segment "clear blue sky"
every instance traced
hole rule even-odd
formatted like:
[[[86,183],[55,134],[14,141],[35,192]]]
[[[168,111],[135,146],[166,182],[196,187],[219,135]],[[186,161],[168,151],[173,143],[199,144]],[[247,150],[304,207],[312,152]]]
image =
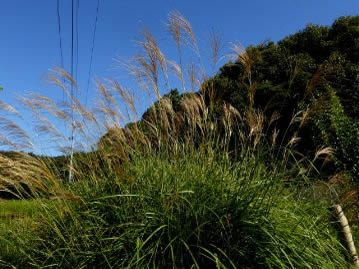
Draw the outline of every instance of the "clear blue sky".
[[[190,0],[100,0],[100,7],[95,46],[89,100],[93,99],[94,93],[93,81],[99,77],[117,77],[125,81],[126,77],[114,64],[114,57],[130,57],[137,51],[134,40],[138,40],[141,32],[145,27],[152,30],[162,46],[168,47],[171,41],[163,28],[169,11],[178,10],[191,22],[204,55],[207,48],[208,34],[212,27],[220,33],[224,45],[228,48],[230,42],[239,41],[245,46],[269,39],[276,41],[303,28],[309,23],[329,25],[339,16],[359,14],[359,0],[277,0],[273,1],[265,0]],[[14,104],[14,96],[30,91],[35,91],[61,101],[63,95],[51,87],[44,80],[49,69],[60,65],[59,40],[56,7],[56,0],[1,0],[0,17],[0,32],[2,37],[0,43],[0,84],[4,89],[0,94],[0,100]],[[97,0],[80,0],[78,23],[79,31],[78,80],[84,99],[87,82],[92,38],[96,10]],[[65,69],[70,70],[71,14],[71,0],[60,0],[60,7],[64,63]],[[45,148],[35,144],[35,152],[47,153]],[[30,132],[30,118],[25,118],[29,123],[24,128]],[[143,102],[140,106],[141,112],[149,103]],[[134,85],[130,85],[138,93]]]

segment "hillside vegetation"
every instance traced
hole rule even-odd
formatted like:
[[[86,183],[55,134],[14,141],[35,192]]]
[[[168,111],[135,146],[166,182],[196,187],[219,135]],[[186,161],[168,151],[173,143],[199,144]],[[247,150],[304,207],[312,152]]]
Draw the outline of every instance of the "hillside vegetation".
[[[134,97],[117,81],[98,82],[99,104],[94,110],[90,110],[75,98],[71,99],[68,88],[76,84],[68,73],[58,68],[51,76],[51,81],[61,88],[71,101],[63,106],[46,97],[33,94],[22,99],[36,121],[35,130],[40,134],[66,145],[67,139],[52,123],[51,119],[61,120],[69,126],[75,126],[79,144],[96,145],[92,151],[77,151],[71,163],[68,148],[64,156],[50,157],[25,153],[18,150],[30,144],[29,137],[17,124],[4,117],[0,118],[6,139],[1,139],[2,146],[16,150],[0,152],[0,182],[3,212],[0,216],[0,266],[7,268],[233,268],[351,268],[352,259],[332,211],[332,205],[342,204],[354,233],[354,241],[358,241],[359,127],[359,17],[341,17],[330,26],[309,25],[303,30],[276,43],[269,41],[243,49],[239,44],[233,46],[231,58],[214,76],[198,75],[204,67],[194,63],[185,66],[184,59],[191,53],[197,58],[200,52],[191,25],[180,13],[169,13],[167,29],[178,51],[178,63],[168,60],[151,32],[144,32],[144,39],[138,43],[143,52],[124,65],[155,102],[137,121]],[[215,66],[219,56],[219,39],[212,34],[212,61]],[[13,106],[0,102],[0,112],[21,117]],[[173,78],[178,78],[178,90],[168,87]],[[68,177],[71,168],[74,177]],[[134,115],[126,118],[125,113]]]

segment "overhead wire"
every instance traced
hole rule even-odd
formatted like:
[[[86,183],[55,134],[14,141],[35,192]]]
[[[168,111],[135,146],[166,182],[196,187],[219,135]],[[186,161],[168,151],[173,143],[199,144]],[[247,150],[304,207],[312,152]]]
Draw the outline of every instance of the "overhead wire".
[[[73,107],[74,101],[73,103],[74,93],[73,81],[71,81],[71,128],[71,132],[70,143],[71,141],[70,156],[69,174],[68,181],[72,183],[73,175],[73,163],[74,143],[74,111]],[[74,63],[74,0],[72,0],[71,14],[71,75],[73,79]]]
[[[73,79],[74,63],[74,0],[72,0],[71,15],[71,75]],[[73,98],[73,83],[71,83],[71,98]]]
[[[91,52],[89,69],[88,74],[88,78],[86,90],[86,98],[85,103],[87,106],[89,88],[90,83],[90,79],[91,75],[93,58],[95,44],[97,27],[98,22],[99,10],[100,4],[100,0],[98,0],[97,3],[96,14],[94,28],[93,35]]]
[[[76,3],[76,11],[75,18],[76,16],[75,23],[75,33],[76,37],[75,48],[75,58],[76,56],[75,63],[75,73],[74,78],[76,82],[78,79],[78,70],[79,52],[79,33],[78,28],[79,30],[78,24],[79,16],[80,0],[77,0]]]
[[[61,24],[60,7],[60,0],[57,0],[57,20],[58,28],[59,44],[60,56],[60,60],[61,68],[64,69],[64,60],[63,56],[62,39]],[[62,97],[64,102],[65,94],[63,91],[63,95]]]
[[[60,2],[61,1],[57,0],[57,15],[58,29],[59,41],[60,55],[61,65],[62,69],[64,65],[63,56],[62,41],[61,28],[61,24],[60,7]]]

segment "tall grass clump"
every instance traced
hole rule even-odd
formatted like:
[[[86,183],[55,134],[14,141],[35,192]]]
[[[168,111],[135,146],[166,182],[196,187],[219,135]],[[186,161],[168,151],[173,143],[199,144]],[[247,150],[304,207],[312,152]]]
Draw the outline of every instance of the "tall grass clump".
[[[65,268],[344,268],[347,264],[345,251],[330,225],[329,203],[325,200],[315,204],[294,191],[303,185],[307,188],[309,176],[315,171],[308,159],[295,153],[295,146],[299,138],[296,132],[283,131],[291,137],[277,141],[278,131],[272,126],[278,117],[275,113],[268,120],[265,114],[254,106],[255,85],[250,70],[257,55],[240,50],[235,56],[245,68],[248,92],[251,102],[244,111],[239,111],[229,104],[218,102],[216,91],[207,80],[194,77],[195,64],[190,65],[188,77],[184,69],[185,45],[201,60],[192,27],[181,14],[174,12],[169,15],[168,29],[175,42],[179,56],[179,64],[167,59],[150,32],[144,32],[144,40],[138,43],[143,52],[124,65],[154,101],[153,106],[146,111],[141,120],[127,124],[126,119],[120,108],[127,104],[127,111],[134,114],[133,119],[138,119],[134,98],[118,81],[97,82],[98,104],[94,110],[90,110],[68,92],[68,86],[75,83],[69,74],[63,70],[57,70],[50,80],[61,88],[70,101],[59,105],[45,97],[31,95],[21,99],[37,120],[36,131],[55,140],[66,155],[62,158],[43,158],[24,153],[18,158],[3,157],[0,161],[12,164],[14,174],[4,173],[1,178],[9,192],[20,198],[32,199],[41,205],[40,215],[28,241],[23,234],[14,235],[20,255],[19,260],[12,260],[3,255],[0,259],[19,267],[40,268],[52,267]],[[162,96],[162,85],[169,88],[171,74],[178,78],[183,91],[200,80],[200,92],[182,94],[175,100],[169,95]],[[51,117],[61,121],[74,130],[76,149],[87,149],[92,145],[91,151],[78,150],[70,161],[67,137],[50,121]],[[214,38],[213,55],[218,60],[218,40]],[[298,111],[288,128],[292,130],[298,122]],[[73,172],[73,183],[66,182],[69,169]]]
[[[81,198],[78,203],[69,205],[69,213],[62,216],[58,215],[54,219],[52,211],[45,219],[48,230],[43,234],[38,246],[29,251],[32,262],[38,266],[52,265],[65,268],[73,266],[80,268],[84,266],[90,267],[139,268],[147,267],[162,268],[174,267],[179,268],[217,268],[236,267],[240,264],[250,266],[255,261],[258,266],[263,265],[265,253],[260,251],[260,245],[269,240],[261,228],[273,198],[270,191],[278,180],[262,166],[248,160],[240,164],[232,164],[222,156],[209,156],[202,153],[174,155],[170,160],[167,155],[147,156],[138,156],[124,170],[123,174],[110,176],[97,184],[92,182],[80,183],[74,187]]]
[[[177,155],[160,154],[132,157],[131,163],[124,165],[122,173],[108,174],[105,178],[79,182],[72,186],[74,192],[79,198],[73,201],[66,200],[56,209],[46,210],[41,226],[41,235],[29,246],[24,246],[23,252],[35,267],[54,266],[64,268],[89,268],[93,267],[110,268],[299,268],[341,268],[346,264],[345,251],[330,224],[330,215],[324,202],[316,204],[306,201],[283,187],[283,174],[278,171],[269,170],[259,159],[252,155],[234,163],[218,152],[202,151],[181,153]]]

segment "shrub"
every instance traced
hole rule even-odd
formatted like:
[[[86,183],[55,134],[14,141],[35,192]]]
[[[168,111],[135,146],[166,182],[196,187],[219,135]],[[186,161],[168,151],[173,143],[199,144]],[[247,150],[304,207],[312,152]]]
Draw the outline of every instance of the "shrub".
[[[339,99],[333,90],[329,90],[328,104],[327,107],[323,113],[318,113],[315,117],[315,122],[320,131],[320,136],[323,142],[333,148],[335,153],[335,158],[338,169],[348,171],[352,174],[353,180],[358,182],[359,178],[359,126],[358,122],[346,115]]]

